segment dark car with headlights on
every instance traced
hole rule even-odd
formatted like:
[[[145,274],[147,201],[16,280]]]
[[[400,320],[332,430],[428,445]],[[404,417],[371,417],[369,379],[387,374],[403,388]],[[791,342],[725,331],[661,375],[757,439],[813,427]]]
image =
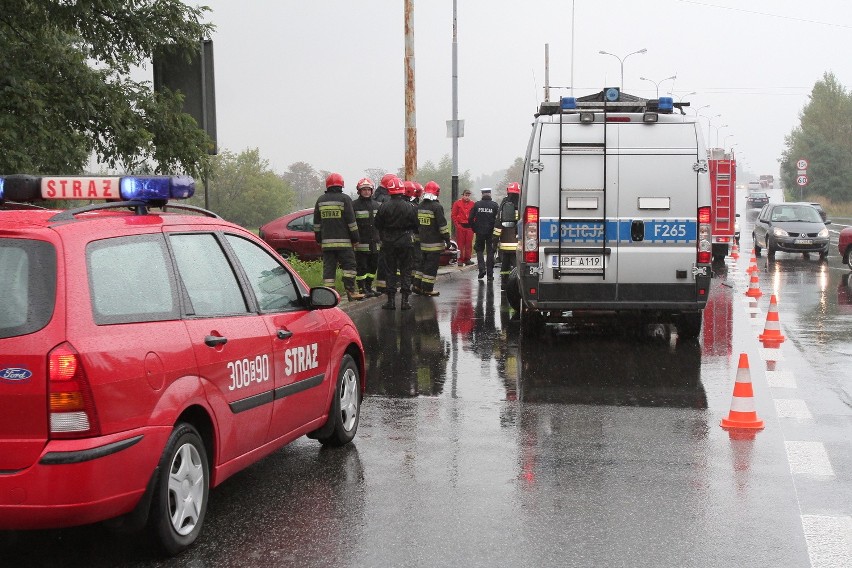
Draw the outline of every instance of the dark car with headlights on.
[[[769,198],[767,193],[755,191],[748,194],[746,200],[746,204],[747,208],[752,209],[759,209],[768,204],[769,202]]]
[[[822,260],[828,256],[829,244],[829,232],[826,226],[832,221],[823,221],[819,213],[812,205],[804,203],[773,203],[763,207],[755,221],[753,232],[755,255],[759,256],[762,249],[766,249],[768,257],[773,258],[777,251],[807,254],[817,252]]]

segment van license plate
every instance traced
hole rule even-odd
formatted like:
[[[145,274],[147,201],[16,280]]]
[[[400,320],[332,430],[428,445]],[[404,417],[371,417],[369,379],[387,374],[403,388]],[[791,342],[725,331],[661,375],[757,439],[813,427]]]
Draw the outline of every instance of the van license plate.
[[[813,244],[813,240],[807,239],[796,239],[793,244],[800,245],[811,245]]]
[[[579,272],[586,271],[595,271],[604,268],[606,264],[604,255],[562,255],[560,260],[561,268],[567,270]],[[550,265],[552,269],[557,267],[557,255],[551,256]]]

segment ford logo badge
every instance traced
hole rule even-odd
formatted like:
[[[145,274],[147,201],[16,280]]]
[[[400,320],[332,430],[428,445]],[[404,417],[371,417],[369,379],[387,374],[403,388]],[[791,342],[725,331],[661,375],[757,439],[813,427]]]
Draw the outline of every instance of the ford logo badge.
[[[29,379],[33,373],[27,369],[19,368],[6,368],[1,370],[0,371],[0,379],[10,381],[23,381]]]

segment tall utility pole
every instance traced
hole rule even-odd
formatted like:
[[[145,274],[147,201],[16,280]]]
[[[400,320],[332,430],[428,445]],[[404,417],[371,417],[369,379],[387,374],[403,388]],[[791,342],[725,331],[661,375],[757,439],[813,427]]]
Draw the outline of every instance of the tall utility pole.
[[[455,203],[459,196],[458,155],[458,139],[461,134],[458,117],[458,75],[457,52],[457,0],[453,0],[452,33],[452,118],[448,127],[449,132],[452,139],[452,166],[451,189],[451,203]]]
[[[417,166],[416,124],[415,101],[414,48],[414,23],[413,18],[414,0],[405,0],[404,5],[405,60],[405,160],[404,167],[406,180],[413,180],[416,173]]]

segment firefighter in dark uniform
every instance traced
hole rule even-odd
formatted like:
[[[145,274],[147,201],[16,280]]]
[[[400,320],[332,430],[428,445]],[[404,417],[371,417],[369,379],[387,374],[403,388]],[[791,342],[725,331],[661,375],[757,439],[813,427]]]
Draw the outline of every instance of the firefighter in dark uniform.
[[[519,219],[519,211],[518,211],[521,187],[519,183],[513,182],[507,185],[507,196],[501,201],[498,211],[497,221],[494,230],[495,238],[499,241],[498,248],[501,260],[501,287],[504,289],[509,276],[516,263],[517,239],[517,223]]]
[[[422,264],[422,255],[420,245],[420,239],[419,232],[415,230],[414,237],[414,246],[412,250],[411,272],[412,292],[416,294],[422,294],[418,284],[418,274],[420,273]],[[403,180],[404,194],[406,198],[416,212],[419,206],[419,199],[417,195],[416,186],[415,182],[407,180]]]
[[[326,192],[317,199],[314,212],[314,229],[316,241],[321,244],[323,255],[323,284],[334,288],[337,266],[341,266],[343,283],[349,301],[362,300],[366,297],[357,291],[355,284],[356,270],[356,262],[353,245],[358,243],[359,235],[351,198],[342,192],[344,183],[343,178],[339,173],[330,173],[326,180]]]
[[[375,290],[381,294],[386,292],[387,265],[385,260],[384,253],[380,247],[378,257],[378,262],[375,283]],[[390,181],[396,178],[395,174],[387,173],[380,179],[379,186],[374,193],[374,199],[379,202],[379,205],[390,200],[390,196],[388,192],[387,185]]]
[[[480,280],[487,276],[487,280],[493,280],[494,257],[494,239],[493,234],[497,213],[497,205],[491,198],[491,188],[482,188],[481,193],[481,199],[475,203],[471,210],[468,222],[475,235],[474,249],[476,253]]]
[[[418,210],[420,246],[422,261],[421,267],[415,279],[415,289],[419,289],[419,293],[426,296],[438,296],[439,292],[434,290],[441,253],[450,246],[450,230],[441,204],[438,200],[440,188],[436,182],[430,181],[426,184]]]
[[[387,302],[381,308],[391,310],[395,309],[395,295],[397,288],[397,271],[401,280],[400,287],[402,299],[400,308],[404,310],[412,309],[408,299],[411,291],[411,265],[414,244],[413,236],[418,230],[417,213],[405,196],[403,182],[396,178],[389,181],[386,187],[391,198],[380,206],[375,218],[375,226],[381,237],[383,254],[387,264],[387,277],[386,286]]]
[[[374,225],[375,216],[380,204],[372,198],[374,186],[372,180],[365,178],[360,179],[356,187],[359,197],[352,202],[358,229],[360,240],[355,247],[355,254],[357,270],[356,281],[360,291],[366,298],[380,296],[380,292],[373,290],[372,283],[376,277],[380,240]]]

